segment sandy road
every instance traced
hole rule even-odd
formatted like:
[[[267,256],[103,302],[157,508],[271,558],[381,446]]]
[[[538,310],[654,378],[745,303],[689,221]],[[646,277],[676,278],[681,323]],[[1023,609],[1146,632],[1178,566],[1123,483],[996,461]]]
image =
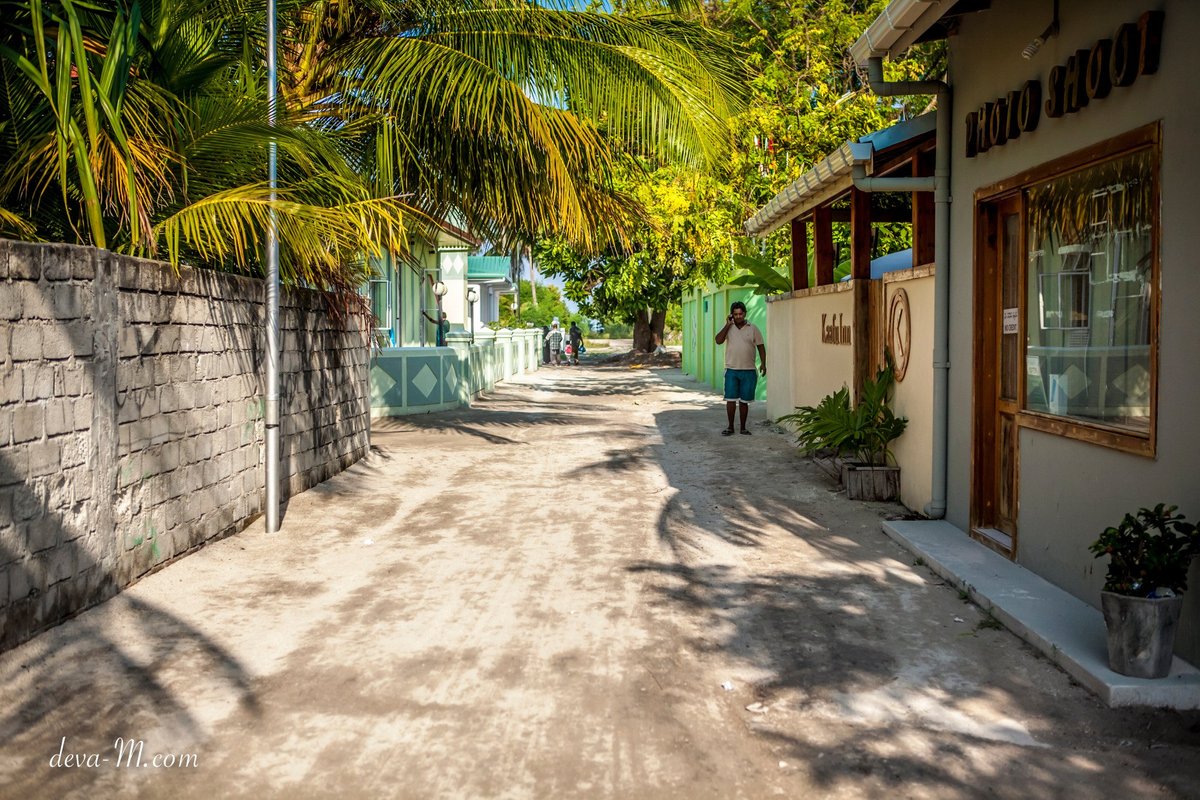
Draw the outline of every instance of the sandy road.
[[[1109,710],[970,606],[880,533],[879,520],[899,507],[848,502],[775,431],[756,425],[754,437],[723,437],[719,400],[676,372],[565,367],[516,380],[466,411],[397,420],[375,427],[373,457],[290,502],[281,534],[266,536],[257,526],[187,557],[93,610],[0,657],[0,797],[609,797],[613,798],[916,797],[1187,797],[1200,791],[1200,728],[1197,715]],[[114,766],[116,737],[145,741],[144,757],[196,755],[196,767]],[[111,760],[89,767],[49,766],[59,750]]]

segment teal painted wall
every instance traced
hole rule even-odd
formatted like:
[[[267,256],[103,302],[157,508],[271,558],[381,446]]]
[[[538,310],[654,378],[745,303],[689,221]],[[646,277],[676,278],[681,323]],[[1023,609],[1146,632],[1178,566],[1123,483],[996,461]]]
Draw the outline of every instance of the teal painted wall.
[[[683,328],[682,371],[721,393],[724,389],[724,347],[714,344],[715,334],[724,326],[731,302],[739,300],[747,306],[747,319],[762,331],[766,345],[770,347],[766,329],[766,303],[763,295],[754,295],[751,289],[730,286],[718,287],[710,285],[702,289],[691,290],[683,295]],[[765,402],[768,378],[759,380],[756,391],[756,400]]]

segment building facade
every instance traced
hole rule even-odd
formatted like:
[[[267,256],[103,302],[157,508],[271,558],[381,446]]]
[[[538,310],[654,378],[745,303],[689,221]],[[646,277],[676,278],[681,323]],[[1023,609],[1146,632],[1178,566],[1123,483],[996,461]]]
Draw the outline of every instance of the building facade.
[[[948,37],[950,96],[951,133],[948,287],[948,380],[945,518],[973,538],[1096,606],[1106,570],[1086,549],[1102,530],[1136,508],[1170,502],[1194,521],[1200,516],[1200,373],[1193,366],[1200,351],[1200,286],[1197,182],[1200,177],[1200,106],[1191,71],[1192,39],[1200,30],[1200,4],[1186,0],[1061,0],[1000,0],[970,4],[895,0],[851,51],[860,64],[895,55],[919,39]],[[1192,565],[1192,584],[1177,640],[1177,654],[1200,663],[1200,568]]]
[[[374,319],[371,358],[371,412],[373,417],[397,416],[446,410],[469,405],[474,397],[510,376],[537,369],[540,349],[540,330],[493,330],[486,324],[498,319],[500,295],[513,290],[508,258],[482,258],[470,255],[481,243],[456,227],[445,224],[436,230],[431,240],[418,241],[405,262],[388,253],[374,263],[374,276],[365,286]]]

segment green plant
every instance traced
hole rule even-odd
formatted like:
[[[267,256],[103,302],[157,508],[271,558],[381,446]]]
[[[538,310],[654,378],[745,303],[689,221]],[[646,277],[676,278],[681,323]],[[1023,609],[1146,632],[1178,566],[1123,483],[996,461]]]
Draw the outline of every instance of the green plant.
[[[278,92],[274,124],[267,125],[263,3],[181,0],[4,0],[4,24],[0,26],[0,236],[71,242],[242,272],[257,272],[266,229],[277,223],[283,281],[352,292],[368,277],[368,258],[386,249],[406,260],[411,235],[429,239],[444,218],[488,241],[508,243],[555,235],[590,250],[627,241],[643,215],[638,201],[612,179],[627,147],[649,158],[704,167],[724,157],[731,143],[729,121],[743,109],[748,88],[740,51],[728,35],[713,30],[680,3],[617,14],[562,0],[527,3],[502,0],[297,0],[278,7]],[[272,193],[265,179],[269,146],[279,149],[278,189]]]
[[[865,380],[858,404],[852,405],[849,390],[845,387],[824,398],[815,406],[799,407],[795,413],[778,418],[778,422],[793,426],[797,434],[797,442],[805,452],[831,451],[839,457],[852,454],[865,464],[886,465],[890,459],[894,461],[889,445],[904,432],[908,419],[896,416],[890,407],[889,400],[895,381],[893,367],[889,358],[887,365],[878,371],[874,379]]]
[[[1118,526],[1107,528],[1088,549],[1098,558],[1106,555],[1110,558],[1104,591],[1136,597],[1149,597],[1162,587],[1179,594],[1186,591],[1188,570],[1192,559],[1200,553],[1200,526],[1185,521],[1184,515],[1175,514],[1177,507],[1160,503],[1152,509],[1142,508],[1134,514],[1127,514]]]
[[[827,450],[837,455],[858,450],[858,442],[852,438],[853,427],[850,418],[852,413],[849,390],[844,387],[838,391],[825,397],[815,406],[800,406],[794,413],[780,417],[777,422],[793,427],[797,435],[797,444],[808,454]]]
[[[733,256],[734,263],[739,267],[747,271],[746,274],[739,275],[728,281],[730,285],[752,288],[755,295],[786,293],[792,290],[791,279],[776,271],[768,259],[760,257],[738,253]]]

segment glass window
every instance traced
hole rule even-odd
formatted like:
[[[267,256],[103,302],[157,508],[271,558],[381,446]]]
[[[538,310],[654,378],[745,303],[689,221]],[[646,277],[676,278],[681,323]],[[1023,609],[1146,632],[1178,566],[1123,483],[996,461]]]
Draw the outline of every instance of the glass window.
[[[376,339],[380,341],[386,340],[388,345],[392,344],[391,339],[392,326],[391,321],[390,290],[390,281],[374,279],[369,281],[368,289],[374,328],[376,332]]]
[[[1029,410],[1119,428],[1138,434],[1149,434],[1153,369],[1151,358],[1155,243],[1155,160],[1148,148],[1032,186],[1026,196],[1028,257],[1026,291],[1025,407]]]

